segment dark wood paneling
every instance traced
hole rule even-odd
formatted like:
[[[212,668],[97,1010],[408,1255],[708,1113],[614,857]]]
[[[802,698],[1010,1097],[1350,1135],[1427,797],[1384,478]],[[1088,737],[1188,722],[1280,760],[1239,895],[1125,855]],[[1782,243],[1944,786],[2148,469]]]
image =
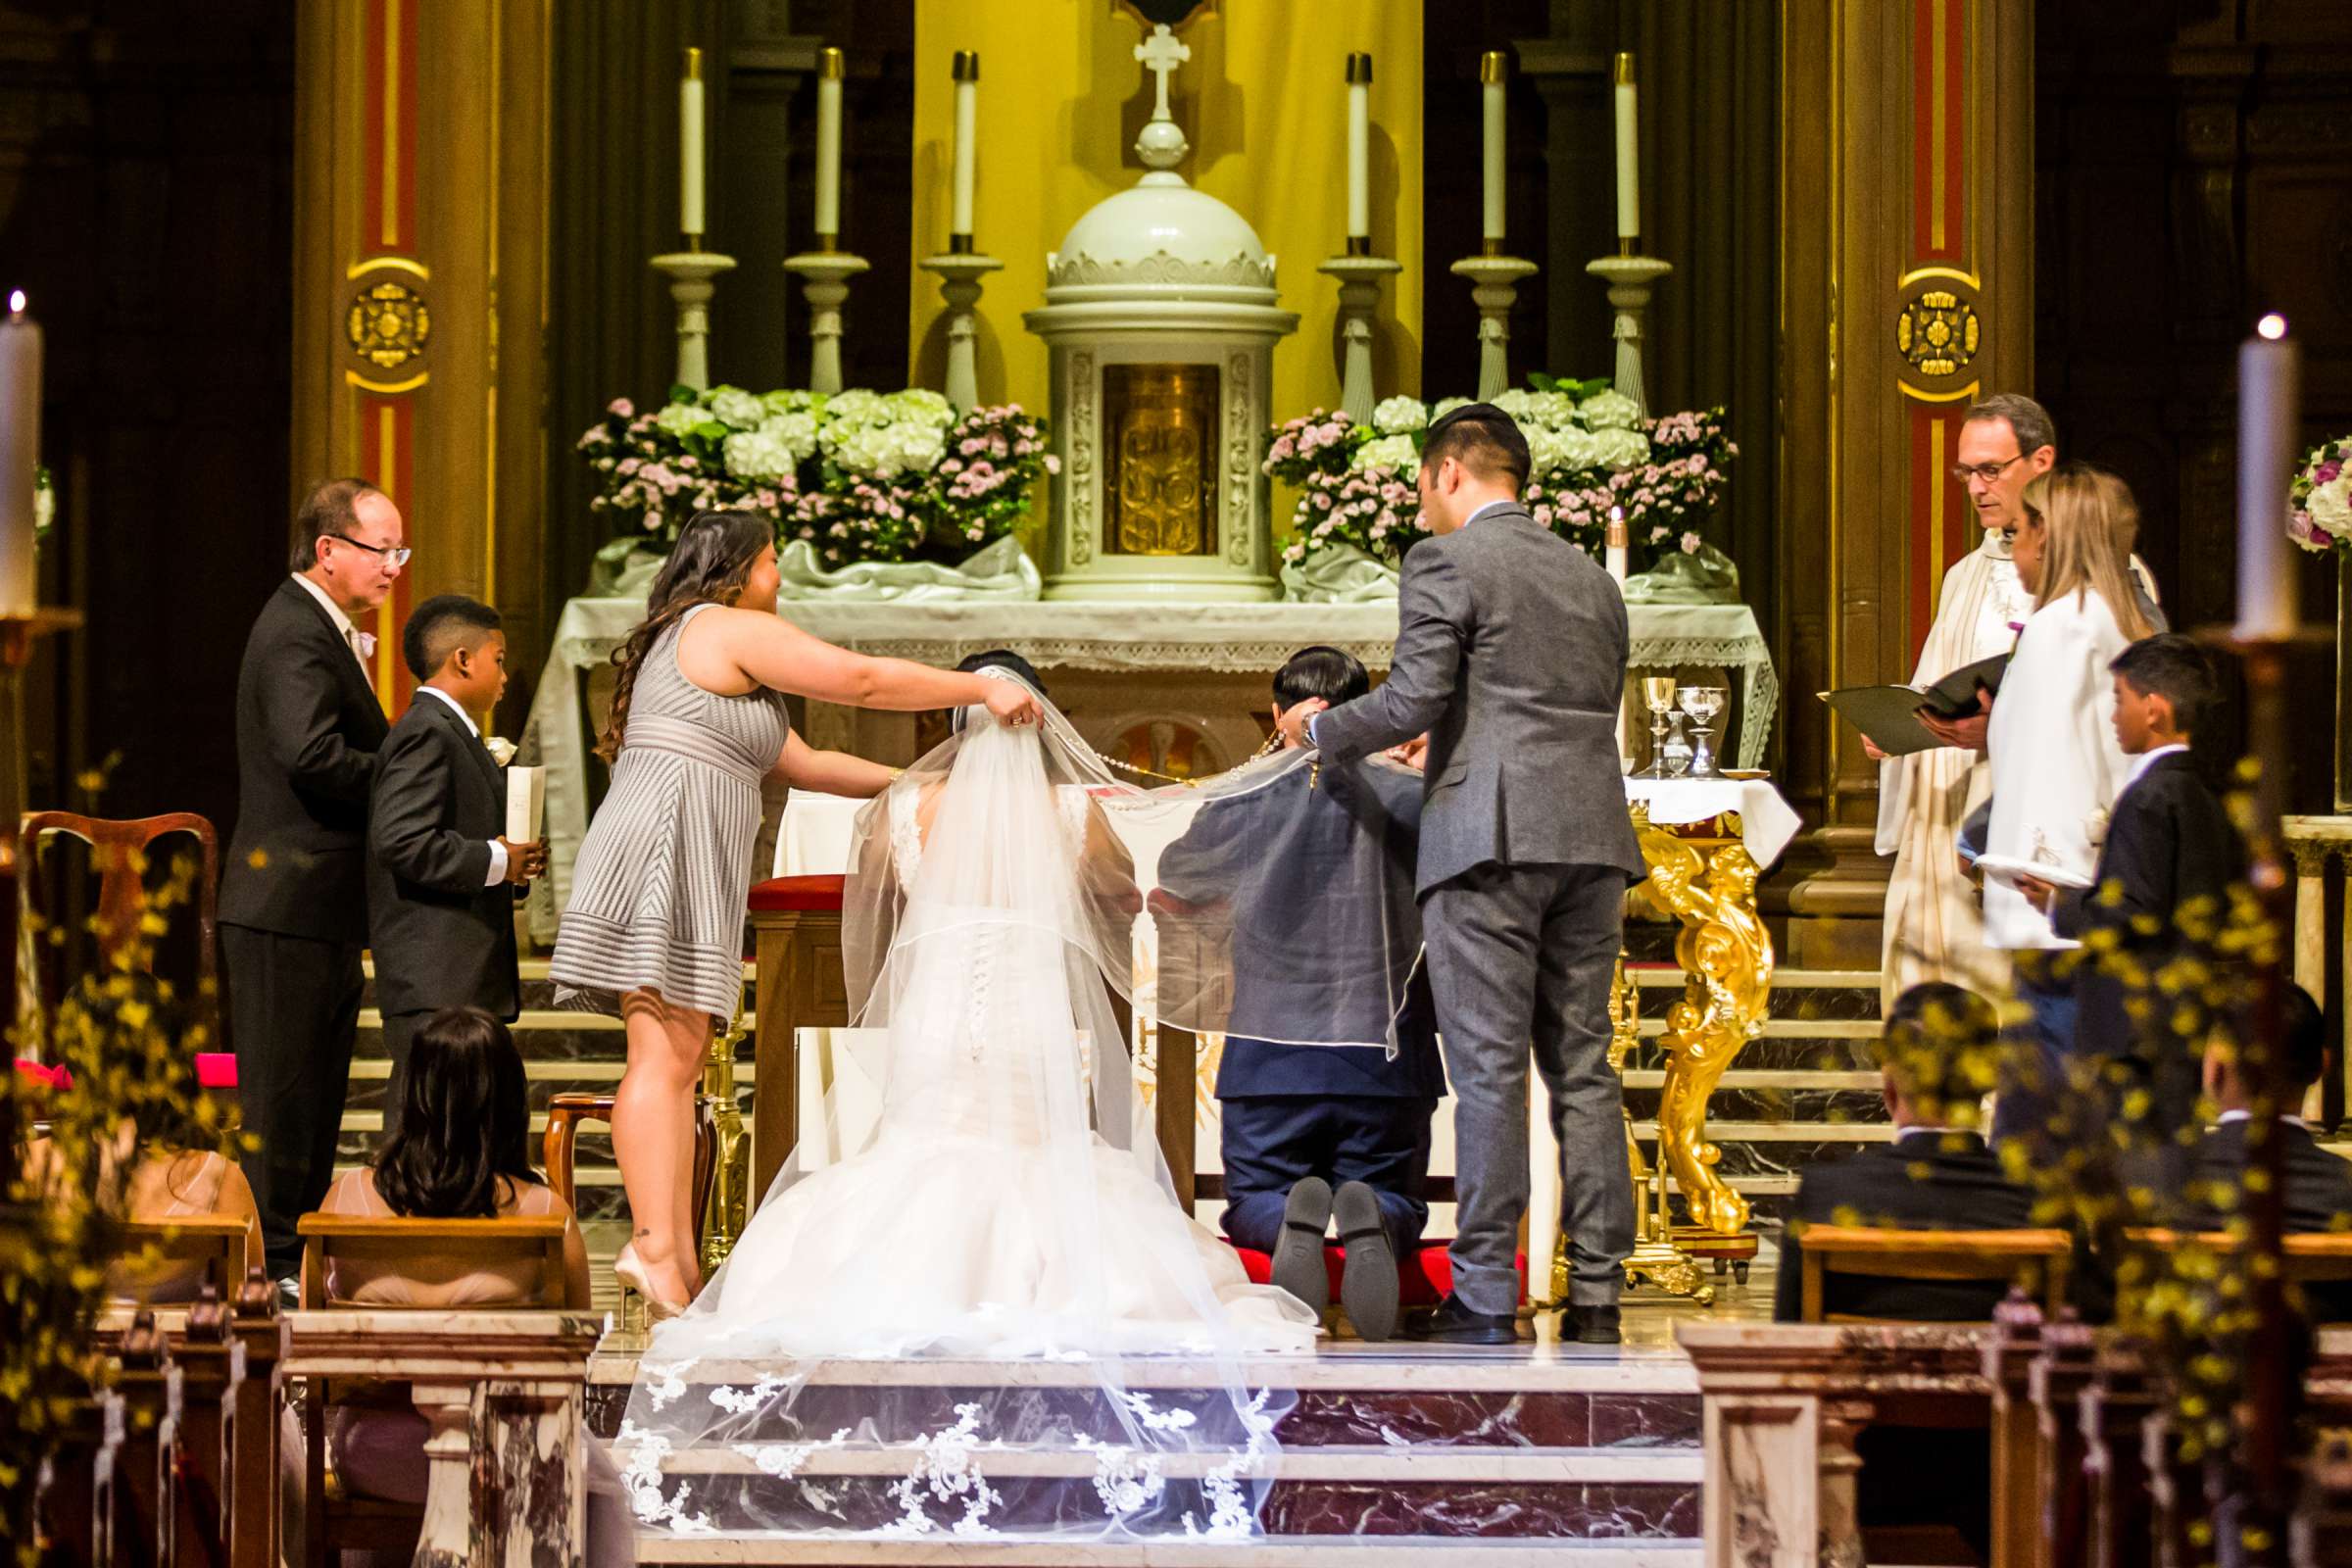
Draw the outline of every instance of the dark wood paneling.
[[[72,783],[85,769],[104,768],[109,782],[94,808],[111,815],[196,809],[228,833],[237,792],[229,696],[251,617],[285,568],[291,381],[291,172],[294,22],[291,0],[217,0],[194,28],[177,4],[112,2],[11,6],[0,32],[0,285],[25,287],[47,336],[43,453],[61,486],[60,527],[43,559],[44,598],[86,608],[89,626],[42,654],[31,690],[32,806],[90,804]]]

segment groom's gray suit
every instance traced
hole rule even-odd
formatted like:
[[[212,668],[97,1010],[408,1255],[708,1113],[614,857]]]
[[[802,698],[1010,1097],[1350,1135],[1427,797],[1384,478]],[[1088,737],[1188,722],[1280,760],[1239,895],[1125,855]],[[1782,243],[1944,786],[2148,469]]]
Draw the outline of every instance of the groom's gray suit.
[[[1490,505],[1455,532],[1420,540],[1404,559],[1399,631],[1387,683],[1365,697],[1313,717],[1313,740],[1332,759],[1350,759],[1429,733],[1417,882],[1446,1064],[1455,1098],[1458,1225],[1451,1254],[1454,1295],[1467,1310],[1506,1314],[1516,1307],[1516,1227],[1528,1204],[1527,1085],[1530,1051],[1548,1090],[1563,1164],[1563,1216],[1575,1304],[1614,1304],[1635,1228],[1618,1080],[1606,1062],[1608,988],[1621,945],[1623,892],[1644,872],[1625,803],[1615,729],[1628,661],[1628,625],[1620,591],[1599,566],[1513,504]]]

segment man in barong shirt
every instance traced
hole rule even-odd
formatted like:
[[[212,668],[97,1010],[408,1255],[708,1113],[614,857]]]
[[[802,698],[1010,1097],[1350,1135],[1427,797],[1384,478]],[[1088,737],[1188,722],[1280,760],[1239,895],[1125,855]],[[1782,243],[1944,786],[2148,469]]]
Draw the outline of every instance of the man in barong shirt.
[[[1915,984],[1944,980],[1984,995],[2003,995],[2009,980],[2008,956],[1984,946],[1980,898],[1956,853],[1960,826],[1990,795],[1990,772],[1983,752],[1983,716],[1953,724],[1929,724],[1947,744],[1902,758],[1883,758],[1876,850],[1896,857],[1884,918],[1883,998],[1886,1004]],[[2018,394],[1997,394],[1972,407],[1965,416],[1953,471],[1965,484],[1984,533],[1979,548],[1949,568],[1942,580],[1936,620],[1921,652],[1912,683],[1925,686],[1966,665],[2009,651],[2033,605],[2010,558],[2009,536],[2017,527],[2024,489],[2056,462],[2054,424],[2038,403]]]

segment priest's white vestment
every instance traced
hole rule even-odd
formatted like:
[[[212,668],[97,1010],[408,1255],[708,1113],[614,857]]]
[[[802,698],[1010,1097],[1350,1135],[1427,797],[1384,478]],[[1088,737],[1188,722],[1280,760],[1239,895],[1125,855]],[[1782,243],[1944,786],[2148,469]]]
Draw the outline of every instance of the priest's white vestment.
[[[1985,947],[1979,895],[1957,859],[1956,840],[1962,822],[1991,792],[1990,768],[1983,756],[1954,748],[1938,748],[1883,762],[1876,852],[1896,856],[1884,917],[1883,999],[1888,1006],[1906,987],[1930,980],[1946,980],[1990,997],[2006,993],[2009,976],[2008,955]],[[1954,564],[1942,579],[1936,617],[1921,653],[1912,683],[1924,686],[1965,665],[2008,651],[2032,610],[2032,596],[2021,586],[2004,531],[1990,529],[1977,550]]]

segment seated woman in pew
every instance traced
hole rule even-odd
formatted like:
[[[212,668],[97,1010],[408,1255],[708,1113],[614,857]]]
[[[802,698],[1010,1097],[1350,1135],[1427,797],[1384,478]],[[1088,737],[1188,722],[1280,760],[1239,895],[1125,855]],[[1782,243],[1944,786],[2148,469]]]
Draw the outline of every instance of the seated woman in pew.
[[[111,1140],[99,1146],[95,1167],[77,1170],[49,1138],[35,1139],[25,1147],[24,1172],[38,1190],[53,1190],[65,1183],[94,1180],[107,1209],[134,1222],[227,1218],[247,1222],[246,1257],[260,1261],[263,1244],[255,1199],[237,1162],[220,1152],[220,1123],[206,1107],[196,1072],[195,1043],[183,1036],[184,1016],[170,986],[149,973],[122,972],[86,977],[55,1012],[55,1033],[73,1032],[91,1054],[167,1064],[167,1072],[139,1075],[126,1096],[129,1108]],[[209,1273],[205,1258],[155,1259],[133,1244],[107,1266],[106,1288],[110,1298],[151,1304],[193,1302]],[[232,1294],[239,1281],[221,1281],[224,1295]]]
[[[592,1305],[588,1256],[575,1218],[528,1162],[529,1110],[524,1066],[506,1025],[470,1005],[439,1011],[415,1035],[396,1131],[369,1165],[347,1172],[331,1187],[319,1212],[350,1217],[564,1217],[564,1309],[585,1311]],[[327,1439],[331,1463],[350,1494],[421,1505],[427,1489],[426,1421],[414,1409],[405,1384],[385,1384],[336,1403],[328,1412]],[[490,1310],[528,1303],[536,1294],[540,1263],[535,1253],[493,1267],[420,1250],[393,1264],[335,1263],[325,1283],[329,1301],[389,1307]],[[633,1530],[617,1476],[600,1444],[589,1448],[589,1558],[592,1564],[625,1564],[633,1559]],[[299,1465],[299,1444],[289,1446]]]

